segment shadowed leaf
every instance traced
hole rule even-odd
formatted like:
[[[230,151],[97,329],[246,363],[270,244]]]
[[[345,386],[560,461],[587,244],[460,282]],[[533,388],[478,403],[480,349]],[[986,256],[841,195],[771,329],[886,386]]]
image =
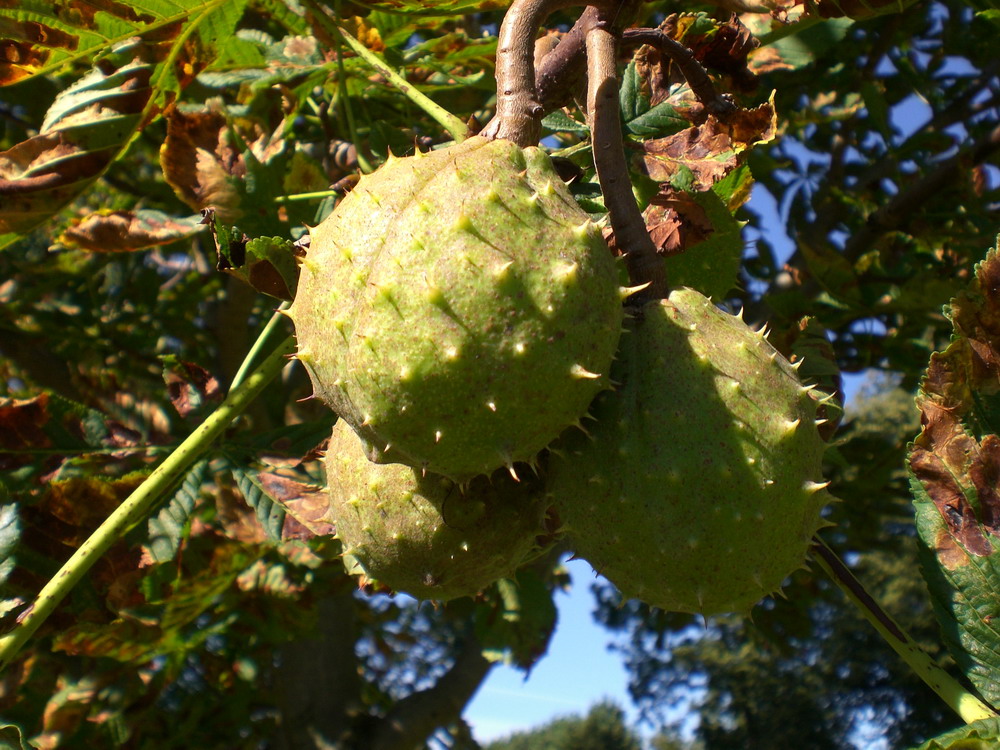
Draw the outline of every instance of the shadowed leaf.
[[[200,461],[188,472],[176,493],[159,513],[148,521],[149,555],[154,562],[165,562],[176,557],[188,522],[201,494],[208,467],[207,461]]]
[[[247,503],[254,511],[269,540],[280,541],[285,514],[285,510],[275,496],[284,493],[287,488],[282,483],[273,481],[263,473],[255,470],[233,467],[233,474],[240,491]]]
[[[33,746],[28,744],[24,739],[20,728],[14,725],[6,724],[0,726],[0,750],[33,750]]]
[[[477,636],[483,647],[483,653],[490,661],[505,661],[527,670],[547,651],[548,645],[555,628],[558,614],[552,599],[552,594],[538,574],[528,568],[517,572],[515,578],[506,578],[498,581],[494,590],[489,593],[489,597],[499,597],[498,606],[484,604],[477,607],[475,623]]]
[[[920,745],[916,750],[992,750],[1000,745],[1000,719],[982,719],[943,734]]]

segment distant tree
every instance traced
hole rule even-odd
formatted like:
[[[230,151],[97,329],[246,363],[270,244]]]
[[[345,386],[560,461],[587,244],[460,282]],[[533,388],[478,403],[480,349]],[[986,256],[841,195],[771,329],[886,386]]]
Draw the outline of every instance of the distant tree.
[[[494,741],[484,746],[484,750],[641,750],[642,744],[640,736],[626,724],[624,711],[611,701],[602,701],[592,706],[585,717],[573,716],[556,719],[535,729],[516,733],[506,738]]]

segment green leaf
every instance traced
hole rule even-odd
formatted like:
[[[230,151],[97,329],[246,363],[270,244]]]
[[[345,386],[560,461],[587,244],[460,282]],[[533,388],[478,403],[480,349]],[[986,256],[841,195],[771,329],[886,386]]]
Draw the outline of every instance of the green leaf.
[[[646,112],[650,109],[650,101],[642,94],[641,85],[642,81],[633,60],[623,72],[620,84],[619,97],[621,115],[624,122],[628,123]]]
[[[626,121],[625,126],[629,132],[641,138],[662,137],[681,131],[688,127],[690,123],[682,117],[668,101],[664,101],[630,120]]]
[[[918,533],[922,542],[922,567],[946,641],[957,663],[986,700],[997,706],[1000,702],[1000,612],[995,605],[1000,598],[1000,480],[1000,396],[995,385],[1000,371],[1000,255],[993,249],[976,269],[976,277],[969,289],[952,300],[949,312],[955,332],[947,349],[932,356],[916,402],[921,411],[922,430],[911,445],[908,460]]]
[[[150,555],[155,562],[165,562],[175,558],[189,520],[199,499],[208,469],[208,462],[203,460],[190,469],[182,481],[181,486],[161,511],[148,521],[149,547]]]
[[[680,253],[666,257],[667,276],[672,286],[689,286],[716,300],[723,300],[737,283],[744,247],[742,231],[745,222],[736,220],[725,201],[714,188],[708,191],[691,193],[688,197],[703,210],[712,228],[711,235]],[[727,180],[717,184],[724,196],[733,197],[732,181]],[[749,170],[741,168],[736,176],[740,179],[751,181]]]
[[[232,472],[238,487],[248,505],[254,509],[258,520],[264,529],[267,536],[271,541],[280,541],[285,517],[285,511],[280,502],[270,493],[256,470],[233,467]]]
[[[555,110],[544,117],[542,121],[542,126],[548,130],[555,132],[569,132],[579,134],[589,134],[589,126],[570,117],[561,110]]]
[[[981,719],[970,724],[962,726],[931,739],[920,745],[916,750],[993,750],[1000,745],[1000,719]]]
[[[354,0],[355,4],[373,10],[394,13],[402,13],[414,15],[457,15],[475,11],[480,12],[505,8],[510,4],[510,0]]]
[[[764,72],[777,69],[794,70],[810,65],[823,56],[844,39],[855,21],[848,18],[838,18],[819,23],[802,22],[777,31],[772,41],[766,37],[761,40],[762,45],[749,56],[750,67],[753,72]]]

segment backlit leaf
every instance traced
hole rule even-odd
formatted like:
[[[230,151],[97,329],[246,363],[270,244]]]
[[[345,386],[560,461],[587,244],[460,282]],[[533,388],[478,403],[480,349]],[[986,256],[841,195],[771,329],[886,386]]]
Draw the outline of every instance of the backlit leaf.
[[[461,14],[475,11],[480,12],[505,8],[510,4],[510,0],[356,0],[355,4],[363,7],[386,12],[422,15],[450,15]]]
[[[198,27],[195,37],[203,43],[226,38],[242,12],[245,0],[153,0],[82,2],[78,0],[56,0],[42,2],[34,1],[0,5],[0,46],[6,53],[0,60],[0,85],[10,84],[32,76],[52,73],[71,62],[86,61],[128,39],[146,34],[148,39],[159,41],[177,36],[183,25],[194,19]]]
[[[0,153],[0,248],[6,246],[59,210],[98,177],[127,144],[140,124],[152,91],[149,83],[154,68],[147,60],[149,51],[143,43],[132,41],[120,46],[87,75],[56,98],[49,110],[39,134]]]
[[[93,252],[129,252],[172,243],[190,237],[204,229],[200,216],[176,218],[159,211],[141,209],[136,211],[112,210],[98,211],[80,220],[64,231],[59,238],[59,243],[69,248],[78,248]]]

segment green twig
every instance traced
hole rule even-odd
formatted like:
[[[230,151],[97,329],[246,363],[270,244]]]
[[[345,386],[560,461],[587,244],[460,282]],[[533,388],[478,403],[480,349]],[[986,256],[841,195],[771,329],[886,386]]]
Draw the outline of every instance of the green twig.
[[[827,574],[864,615],[884,639],[896,652],[938,696],[967,723],[986,718],[996,718],[997,714],[987,705],[967,690],[931,658],[875,600],[831,548],[818,536],[813,539],[812,551],[816,560]]]
[[[366,150],[358,137],[354,118],[347,89],[347,75],[341,43],[343,39],[339,29],[331,22],[322,9],[310,0],[306,1],[311,9],[314,17],[332,35],[334,42],[338,77],[337,81],[338,87],[337,101],[343,112],[351,141],[355,146],[358,165],[363,173],[371,173],[374,169],[367,155]],[[339,0],[335,0],[335,7],[338,18],[340,16],[339,7]]]
[[[184,474],[238,415],[242,413],[287,363],[287,356],[295,351],[294,337],[287,337],[243,383],[231,389],[226,399],[91,535],[42,589],[35,600],[19,618],[14,628],[0,638],[0,673],[11,663],[22,646],[37,630],[98,559],[133,527],[148,516],[157,502]]]
[[[281,303],[245,357],[229,387],[231,391],[242,385],[249,375],[252,369],[256,367],[263,354],[275,345],[274,341],[282,332],[284,325],[283,319],[287,317],[285,311],[290,307],[291,303],[286,301]]]
[[[346,44],[389,82],[447,131],[458,143],[467,138],[469,134],[467,125],[460,119],[422,93],[394,70],[383,60],[342,28],[337,27],[337,31]]]
[[[278,196],[273,200],[277,203],[287,203],[301,201],[323,199],[330,197],[335,197],[343,195],[344,190],[324,190],[312,192],[292,194],[283,196]]]
[[[317,21],[333,38],[338,47],[337,53],[338,61],[343,61],[338,45],[343,42],[415,104],[450,133],[457,143],[469,136],[467,125],[414,87],[378,56],[345,30],[334,23],[313,0],[305,0],[305,5],[309,7]],[[353,123],[348,123],[352,133],[352,139],[357,144],[353,134]],[[363,171],[368,171],[361,164]]]

